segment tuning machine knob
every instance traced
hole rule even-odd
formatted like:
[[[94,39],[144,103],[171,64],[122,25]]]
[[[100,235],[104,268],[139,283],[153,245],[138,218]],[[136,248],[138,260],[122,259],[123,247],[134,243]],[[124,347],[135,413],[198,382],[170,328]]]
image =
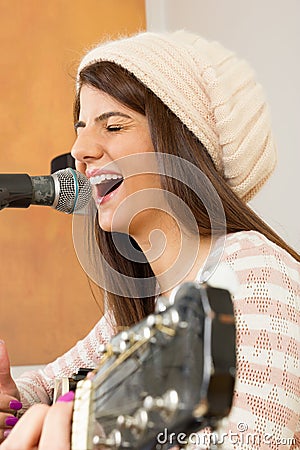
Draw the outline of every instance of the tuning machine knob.
[[[133,416],[126,415],[122,415],[118,416],[117,420],[117,424],[118,428],[123,428],[128,429],[137,437],[141,435],[149,426],[148,414],[146,410],[143,408],[139,408]]]
[[[148,327],[151,328],[156,327],[158,328],[164,326],[162,327],[167,327],[174,330],[176,329],[179,323],[179,315],[177,311],[175,310],[171,310],[169,311],[168,311],[163,314],[153,314],[149,315],[146,321]]]
[[[155,307],[155,311],[160,313],[161,312],[165,311],[168,308],[173,304],[169,297],[163,296],[159,296],[156,303]]]
[[[170,419],[178,409],[179,405],[179,398],[176,390],[169,390],[161,397],[153,397],[149,395],[144,399],[143,406],[147,412],[158,410],[162,416],[166,419]]]
[[[121,354],[125,352],[127,348],[127,344],[124,340],[121,340],[113,342],[106,344],[102,344],[99,346],[99,350],[103,355],[107,357],[116,356]]]
[[[109,437],[103,437],[96,435],[93,438],[93,444],[97,449],[98,445],[101,448],[103,446],[113,449],[118,449],[121,445],[121,443],[123,447],[127,445],[122,442],[122,436],[120,431],[116,429],[115,429],[107,436]]]
[[[128,345],[130,346],[136,343],[137,342],[142,341],[145,339],[149,339],[152,335],[151,331],[148,326],[143,326],[145,327],[141,327],[138,331],[138,333],[134,332],[130,332],[124,331],[120,333],[120,339]]]

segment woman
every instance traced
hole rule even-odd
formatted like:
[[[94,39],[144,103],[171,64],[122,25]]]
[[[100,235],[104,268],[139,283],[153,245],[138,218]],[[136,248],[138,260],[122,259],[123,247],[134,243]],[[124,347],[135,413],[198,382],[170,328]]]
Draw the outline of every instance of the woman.
[[[224,448],[263,449],[285,449],[294,446],[300,429],[299,417],[299,337],[300,257],[248,207],[247,203],[265,183],[275,167],[276,155],[266,103],[261,89],[248,65],[220,45],[182,31],[168,34],[143,33],[133,37],[102,44],[89,52],[80,63],[75,106],[75,128],[78,135],[72,150],[78,170],[86,174],[94,187],[94,198],[97,209],[95,231],[98,248],[98,283],[105,292],[106,313],[87,338],[40,373],[30,373],[17,380],[18,390],[11,389],[7,394],[2,423],[9,413],[8,403],[20,394],[24,409],[35,402],[50,403],[54,377],[70,376],[77,368],[96,366],[101,357],[100,343],[106,342],[121,328],[132,325],[153,311],[158,293],[168,296],[174,287],[187,280],[206,281],[220,263],[234,270],[239,287],[233,296],[237,333],[237,376],[232,410],[219,432],[235,434],[235,441],[228,437]],[[242,442],[247,428],[248,442]],[[240,423],[246,424],[242,431]]]

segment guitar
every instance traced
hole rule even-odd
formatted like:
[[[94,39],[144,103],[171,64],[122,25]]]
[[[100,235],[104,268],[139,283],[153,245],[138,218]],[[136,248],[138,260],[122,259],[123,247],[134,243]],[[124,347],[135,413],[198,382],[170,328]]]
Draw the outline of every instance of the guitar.
[[[183,432],[187,435],[208,426],[215,428],[219,420],[228,415],[231,407],[235,377],[235,330],[233,308],[230,294],[227,290],[213,287],[206,284],[188,282],[179,286],[169,299],[159,298],[156,312],[126,331],[116,335],[105,348],[101,365],[87,378],[78,382],[76,386],[72,430],[72,450],[125,449],[146,450],[171,447],[163,445],[158,437],[162,432],[167,438],[168,444],[176,444],[176,435]]]

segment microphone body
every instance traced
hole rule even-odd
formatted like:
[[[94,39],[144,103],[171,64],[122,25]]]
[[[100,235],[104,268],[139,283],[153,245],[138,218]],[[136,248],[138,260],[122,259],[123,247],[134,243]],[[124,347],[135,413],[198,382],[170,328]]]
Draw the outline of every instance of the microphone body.
[[[91,197],[91,186],[87,178],[82,174],[71,168],[67,168],[56,172],[48,176],[30,176],[26,174],[0,174],[0,210],[6,207],[13,208],[26,208],[32,205],[50,206],[55,209],[69,214],[79,210],[87,205]]]

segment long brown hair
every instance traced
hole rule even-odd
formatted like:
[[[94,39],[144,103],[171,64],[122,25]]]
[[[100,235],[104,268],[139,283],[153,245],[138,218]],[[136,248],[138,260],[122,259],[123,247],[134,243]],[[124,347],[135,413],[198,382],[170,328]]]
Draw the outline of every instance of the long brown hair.
[[[299,262],[300,256],[291,248],[261,219],[255,214],[253,210],[232,191],[222,176],[216,169],[210,156],[202,144],[195,136],[170,110],[162,101],[125,69],[111,62],[96,62],[83,69],[80,74],[80,85],[90,85],[112,96],[118,101],[133,110],[147,116],[152,140],[155,151],[161,154],[168,153],[187,160],[200,169],[209,179],[220,197],[226,217],[226,229],[227,233],[252,230],[260,232],[270,240],[290,253]],[[140,250],[137,244],[130,238],[119,233],[109,233],[102,230],[99,226],[96,217],[95,224],[96,238],[101,254],[105,256],[107,263],[119,273],[142,280],[154,280],[144,284],[140,283],[132,284],[123,291],[131,294],[122,296],[106,291],[106,302],[108,307],[112,312],[117,327],[131,326],[153,311],[156,291],[156,284],[154,275],[150,266],[141,251],[139,262],[133,262],[120,254],[114,243],[116,236],[119,242],[123,242],[123,254],[129,254],[133,249]],[[199,227],[200,235],[211,235],[211,222],[206,209],[194,192],[182,183],[173,178],[161,175],[161,182],[163,190],[170,191],[180,198],[190,209]],[[79,95],[77,95],[74,107],[74,119],[78,120],[80,109]],[[116,281],[106,272],[107,286],[113,286]],[[144,295],[147,288],[147,296]]]

